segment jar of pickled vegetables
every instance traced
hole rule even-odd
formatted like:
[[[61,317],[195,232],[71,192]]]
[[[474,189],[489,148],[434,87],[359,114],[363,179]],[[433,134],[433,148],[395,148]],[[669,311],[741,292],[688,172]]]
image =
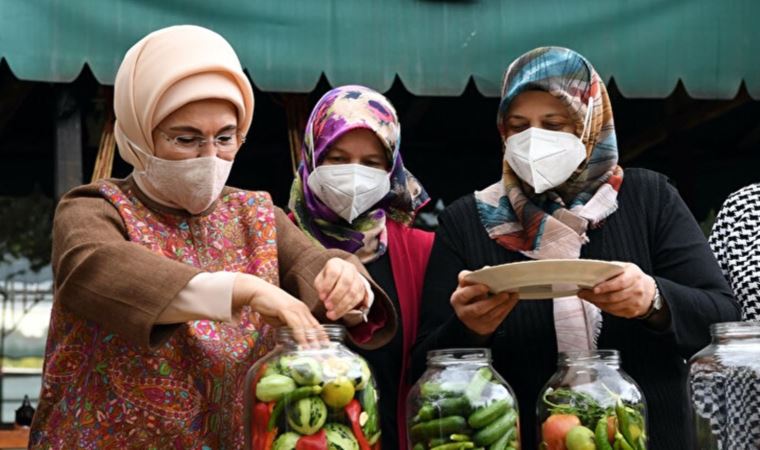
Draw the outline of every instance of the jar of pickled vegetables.
[[[547,450],[606,450],[617,449],[646,450],[647,443],[646,403],[641,389],[620,367],[620,356],[618,350],[598,350],[583,352],[560,352],[558,358],[558,369],[543,388],[537,407],[539,434],[542,440],[539,448]]]
[[[378,395],[373,375],[365,360],[343,345],[345,329],[337,325],[324,325],[324,334],[316,331],[307,337],[308,344],[299,344],[289,328],[282,327],[277,330],[277,345],[274,350],[255,364],[248,372],[245,383],[245,428],[246,448],[250,450],[334,449],[349,450],[380,450],[380,422],[378,408]]]
[[[688,387],[693,411],[696,449],[703,450],[754,449],[760,448],[760,322],[730,322],[711,325],[712,343],[692,357],[689,366],[689,380]]]
[[[491,366],[491,355],[489,349],[447,349],[428,352],[427,369],[421,378],[411,389],[407,399],[407,432],[409,448],[415,450],[450,450],[474,448],[487,448],[491,450],[520,449],[518,410],[514,393],[511,388]]]

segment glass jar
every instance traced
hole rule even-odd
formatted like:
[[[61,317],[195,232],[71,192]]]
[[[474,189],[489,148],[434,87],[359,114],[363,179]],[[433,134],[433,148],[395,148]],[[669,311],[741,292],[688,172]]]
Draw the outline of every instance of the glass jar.
[[[325,336],[316,342],[317,332],[306,336],[311,343],[307,345],[298,345],[290,328],[282,327],[276,330],[277,345],[268,355],[257,362],[248,372],[245,383],[245,428],[246,448],[250,450],[289,450],[297,448],[316,449],[376,450],[380,448],[380,421],[378,407],[378,395],[373,375],[365,360],[343,345],[345,329],[338,325],[324,325]]]
[[[499,450],[520,448],[518,410],[514,393],[511,388],[491,366],[491,354],[489,349],[449,349],[427,352],[427,370],[410,391],[407,398],[407,432],[408,448],[415,450],[432,449],[449,443],[448,448],[465,448],[482,447]]]
[[[689,364],[689,392],[693,413],[696,449],[741,449],[760,448],[760,322],[728,322],[711,325],[712,343],[692,357]]]
[[[581,352],[560,352],[558,356],[558,369],[544,387],[537,403],[539,434],[542,440],[539,448],[548,450],[565,449],[571,450],[588,449],[630,448],[634,450],[645,450],[647,442],[646,403],[641,389],[620,367],[620,356],[618,350],[598,350]]]

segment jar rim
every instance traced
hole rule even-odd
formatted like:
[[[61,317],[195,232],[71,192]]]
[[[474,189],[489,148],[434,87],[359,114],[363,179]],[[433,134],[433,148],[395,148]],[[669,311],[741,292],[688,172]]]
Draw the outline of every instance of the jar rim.
[[[598,349],[596,350],[579,350],[560,352],[559,351],[557,360],[559,365],[576,364],[581,364],[595,362],[600,362],[608,364],[619,364],[621,359],[619,350],[613,349]]]
[[[450,348],[446,349],[432,350],[427,352],[427,359],[428,363],[477,363],[482,362],[489,363],[491,360],[491,350],[487,348]]]
[[[301,330],[307,340],[316,340],[325,337],[330,341],[335,342],[341,342],[345,339],[346,329],[344,326],[337,324],[321,324],[321,328],[316,328],[304,330]],[[295,341],[297,333],[289,326],[278,326],[275,331],[277,340],[280,341]]]
[[[735,322],[728,322],[714,323],[710,325],[710,330],[713,337],[736,337],[740,336],[753,337],[760,337],[760,321],[737,321]]]

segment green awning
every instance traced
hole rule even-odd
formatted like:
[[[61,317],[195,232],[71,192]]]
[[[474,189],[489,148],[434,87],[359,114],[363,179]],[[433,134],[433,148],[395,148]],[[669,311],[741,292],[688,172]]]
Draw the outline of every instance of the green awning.
[[[311,92],[323,72],[332,85],[360,83],[382,91],[388,90],[397,75],[410,92],[420,95],[460,95],[471,77],[482,94],[496,97],[504,67],[522,52],[541,45],[563,45],[583,53],[606,79],[613,77],[623,95],[631,97],[664,97],[671,93],[680,78],[691,97],[725,99],[734,97],[743,81],[752,97],[760,100],[760,0],[745,0],[373,0],[0,0],[0,53],[17,77],[28,80],[68,82],[76,78],[86,63],[100,83],[111,85],[122,56],[129,46],[149,31],[172,24],[191,23],[213,28],[230,40],[258,88],[266,91]]]

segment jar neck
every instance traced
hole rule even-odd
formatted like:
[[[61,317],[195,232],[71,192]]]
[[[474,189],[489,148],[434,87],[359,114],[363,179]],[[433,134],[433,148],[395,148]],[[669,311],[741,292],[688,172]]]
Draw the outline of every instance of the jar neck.
[[[484,348],[470,348],[466,349],[450,349],[429,351],[427,355],[427,364],[429,367],[440,366],[465,365],[470,366],[488,366],[491,362],[491,354],[490,349]]]
[[[603,365],[615,369],[619,369],[620,365],[620,353],[616,350],[592,350],[586,351],[560,352],[558,355],[558,366],[563,367],[585,367]]]
[[[760,322],[725,322],[723,323],[712,324],[710,328],[712,336],[712,343],[717,344],[752,342],[760,342]]]
[[[300,333],[309,342],[318,342],[341,343],[345,340],[346,329],[340,325],[330,324],[328,325],[322,325],[322,330],[318,329],[304,330],[299,333],[295,332],[289,327],[283,326],[276,329],[276,340],[277,344],[290,347],[299,345]]]

